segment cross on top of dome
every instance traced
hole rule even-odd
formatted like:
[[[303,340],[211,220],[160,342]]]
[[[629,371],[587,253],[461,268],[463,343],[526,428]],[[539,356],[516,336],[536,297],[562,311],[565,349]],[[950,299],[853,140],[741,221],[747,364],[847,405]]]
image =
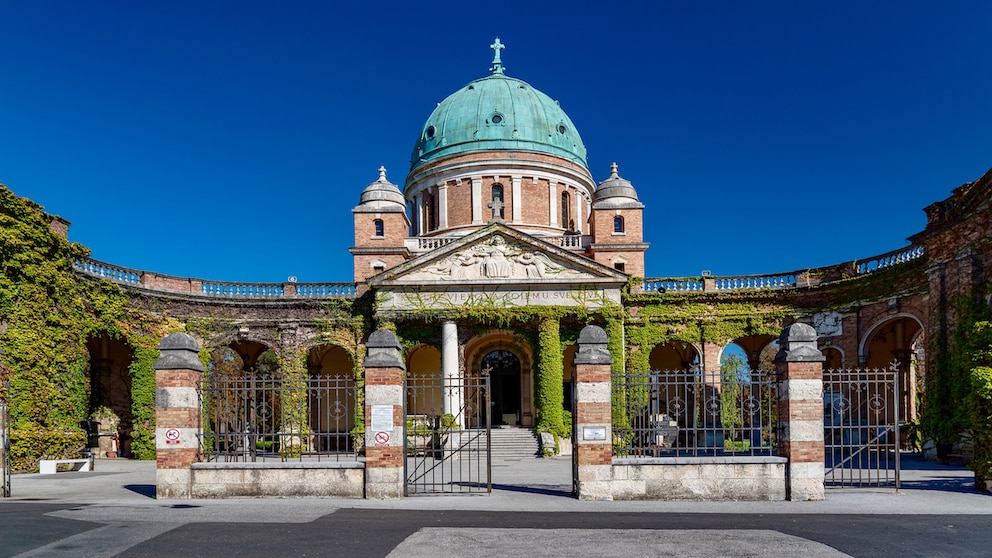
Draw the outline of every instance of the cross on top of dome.
[[[489,46],[494,52],[494,57],[490,71],[494,74],[504,74],[504,70],[500,56],[500,51],[505,48],[505,47],[497,36],[494,43]]]

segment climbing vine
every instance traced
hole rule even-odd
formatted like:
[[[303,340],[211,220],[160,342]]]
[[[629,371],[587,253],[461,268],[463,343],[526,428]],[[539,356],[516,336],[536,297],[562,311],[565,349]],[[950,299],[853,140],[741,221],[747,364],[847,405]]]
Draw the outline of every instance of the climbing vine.
[[[166,331],[181,329],[180,324],[166,317],[144,313],[131,307],[129,297],[112,283],[77,279],[72,267],[75,261],[88,255],[88,250],[52,230],[53,218],[34,202],[18,197],[0,184],[0,345],[3,349],[2,359],[10,371],[8,395],[12,421],[11,454],[15,470],[31,470],[42,457],[69,457],[86,444],[80,424],[98,402],[90,401],[91,389],[88,379],[89,355],[86,340],[103,335],[122,341],[133,355],[128,371],[131,385],[132,455],[141,458],[154,457],[154,373],[151,366],[157,356],[156,343]]]
[[[537,427],[538,431],[551,433],[557,437],[566,437],[570,435],[570,425],[565,425],[563,419],[563,363],[561,347],[560,324],[559,319],[547,318],[538,323],[537,356],[535,374],[535,404],[538,415]]]

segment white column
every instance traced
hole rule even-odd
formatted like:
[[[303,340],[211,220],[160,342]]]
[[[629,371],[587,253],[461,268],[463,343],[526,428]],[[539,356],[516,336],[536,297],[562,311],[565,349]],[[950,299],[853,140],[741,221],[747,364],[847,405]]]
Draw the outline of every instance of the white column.
[[[512,223],[520,223],[522,219],[522,202],[521,185],[522,177],[517,176],[515,177],[511,177],[512,189]]]
[[[482,209],[483,205],[482,202],[481,177],[476,178],[474,177],[471,179],[472,183],[472,218],[473,224],[482,224]]]
[[[464,418],[461,411],[462,407],[462,383],[459,379],[458,352],[458,338],[456,322],[445,319],[442,323],[441,340],[441,360],[443,407],[442,413],[455,415],[458,423],[464,425]]]
[[[448,186],[445,184],[438,184],[438,209],[439,229],[446,229],[448,226],[447,203],[447,192]]]
[[[583,205],[584,199],[580,192],[576,189],[575,194],[575,199],[574,203],[575,207],[575,230],[581,233],[584,229],[583,225],[584,221],[583,216]]]
[[[549,208],[550,208],[549,215],[549,226],[554,227],[558,225],[558,215],[560,211],[560,199],[557,192],[557,186],[555,182],[549,180],[549,201],[550,199]]]

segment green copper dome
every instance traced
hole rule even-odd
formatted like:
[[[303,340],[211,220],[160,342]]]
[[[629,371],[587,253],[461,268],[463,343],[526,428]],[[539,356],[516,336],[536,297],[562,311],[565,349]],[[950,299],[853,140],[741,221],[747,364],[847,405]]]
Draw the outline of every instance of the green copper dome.
[[[414,147],[411,159],[411,170],[423,164],[440,158],[462,153],[499,150],[539,152],[563,157],[587,168],[586,149],[572,121],[554,100],[523,81],[505,76],[498,53],[503,47],[498,38],[492,47],[496,53],[491,70],[492,75],[471,82],[439,103],[427,120]]]

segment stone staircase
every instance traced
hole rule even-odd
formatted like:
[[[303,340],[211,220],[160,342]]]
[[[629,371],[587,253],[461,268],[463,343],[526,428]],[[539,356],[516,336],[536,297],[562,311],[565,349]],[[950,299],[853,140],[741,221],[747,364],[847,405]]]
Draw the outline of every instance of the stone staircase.
[[[539,455],[539,440],[535,430],[531,428],[511,427],[492,427],[490,440],[491,448],[491,455],[493,460],[518,460],[534,458]]]

